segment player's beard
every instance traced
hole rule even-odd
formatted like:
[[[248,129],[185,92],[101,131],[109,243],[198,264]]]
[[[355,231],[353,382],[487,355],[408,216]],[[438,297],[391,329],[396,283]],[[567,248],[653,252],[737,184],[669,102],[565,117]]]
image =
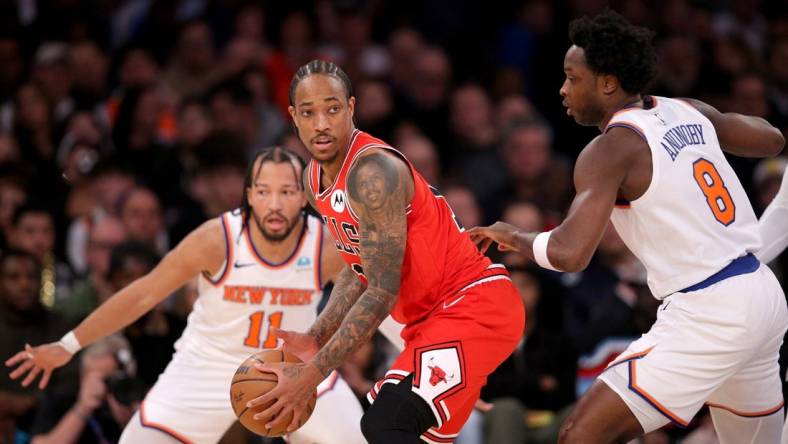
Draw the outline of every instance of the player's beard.
[[[275,213],[271,212],[263,217],[252,216],[258,229],[265,239],[270,242],[282,242],[288,237],[296,225],[298,217],[301,217],[302,213],[300,213],[292,220],[290,220],[281,213]],[[283,220],[285,227],[280,233],[273,233],[266,229],[265,224],[265,220],[274,214]]]

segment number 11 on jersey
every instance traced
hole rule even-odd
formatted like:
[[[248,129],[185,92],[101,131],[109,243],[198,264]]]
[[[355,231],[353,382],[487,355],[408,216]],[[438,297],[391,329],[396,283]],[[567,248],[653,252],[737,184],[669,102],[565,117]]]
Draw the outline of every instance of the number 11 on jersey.
[[[265,312],[259,311],[249,315],[250,323],[248,333],[244,341],[244,345],[256,348],[260,348],[262,326],[265,316]],[[266,338],[261,347],[265,349],[275,348],[277,345],[277,337],[271,331],[271,327],[280,328],[283,315],[284,314],[280,311],[269,314],[268,319],[268,327],[266,330]]]

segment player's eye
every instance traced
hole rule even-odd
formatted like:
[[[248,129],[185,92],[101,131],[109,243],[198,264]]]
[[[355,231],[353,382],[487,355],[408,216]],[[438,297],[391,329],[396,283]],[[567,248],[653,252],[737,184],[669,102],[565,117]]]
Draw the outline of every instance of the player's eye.
[[[300,113],[302,117],[310,117],[312,115],[312,111],[310,110],[304,110]]]

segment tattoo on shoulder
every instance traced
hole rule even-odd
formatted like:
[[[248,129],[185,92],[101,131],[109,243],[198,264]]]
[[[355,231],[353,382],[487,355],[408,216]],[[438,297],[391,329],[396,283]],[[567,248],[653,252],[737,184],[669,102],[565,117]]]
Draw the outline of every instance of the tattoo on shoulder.
[[[405,184],[396,159],[382,153],[373,153],[358,160],[350,171],[348,178],[348,192],[360,219],[360,239],[362,258],[365,264],[365,273],[371,287],[378,287],[395,295],[399,292],[400,271],[405,249],[407,226]]]

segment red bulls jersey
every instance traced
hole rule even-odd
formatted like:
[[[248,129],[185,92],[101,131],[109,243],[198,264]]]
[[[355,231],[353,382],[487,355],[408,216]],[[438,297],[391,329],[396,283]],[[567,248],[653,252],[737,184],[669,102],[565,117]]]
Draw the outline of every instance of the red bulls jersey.
[[[415,191],[407,210],[407,241],[402,269],[400,291],[397,303],[391,313],[395,320],[408,325],[418,322],[456,293],[487,277],[507,273],[503,267],[491,265],[490,259],[481,254],[458,223],[445,199],[408,163],[415,185]],[[407,162],[402,154],[380,140],[366,133],[355,130],[351,137],[350,147],[334,183],[325,189],[321,187],[322,170],[317,162],[312,161],[309,165],[309,187],[315,198],[317,208],[335,240],[335,245],[345,260],[363,282],[367,283],[360,255],[359,234],[359,220],[351,208],[346,188],[346,180],[348,172],[360,155],[370,149],[388,149]]]

